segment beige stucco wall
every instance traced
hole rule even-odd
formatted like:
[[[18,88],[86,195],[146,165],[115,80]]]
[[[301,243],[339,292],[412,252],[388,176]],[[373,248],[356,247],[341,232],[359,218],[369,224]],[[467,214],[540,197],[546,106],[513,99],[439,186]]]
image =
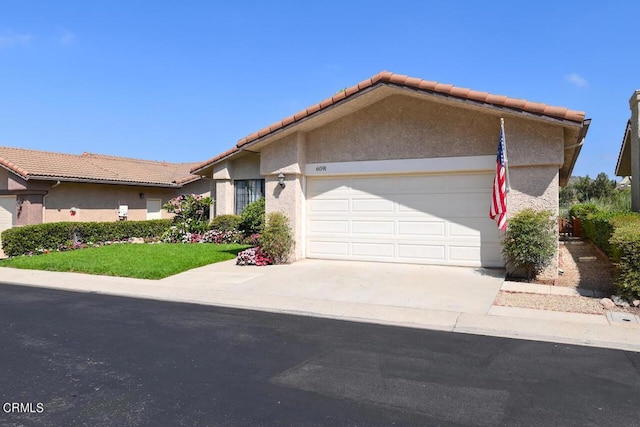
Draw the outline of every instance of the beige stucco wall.
[[[307,134],[299,132],[283,138],[276,143],[264,147],[261,158],[260,171],[261,175],[278,175],[279,173],[288,174],[300,174],[304,173],[304,167],[306,163],[306,144]]]
[[[45,199],[44,222],[76,221],[80,222],[89,221],[118,221],[118,215],[117,210],[120,205],[128,205],[128,220],[146,220],[147,210],[147,199],[161,199],[163,204],[173,196],[175,191],[171,189],[162,189],[117,185],[70,183],[63,182],[58,186],[51,188]],[[76,214],[72,216],[70,212],[71,208],[76,208]],[[163,211],[162,216],[168,218],[169,214]],[[139,197],[142,192],[143,198]]]
[[[211,192],[211,180],[200,180],[177,189],[149,187],[79,183],[70,183],[64,182],[50,189],[45,199],[44,222],[75,221],[118,221],[117,209],[119,205],[128,205],[128,220],[147,220],[147,199],[160,199],[164,203],[180,194],[197,194],[209,196]],[[170,218],[171,214],[163,210],[162,218]],[[76,214],[72,216],[70,212],[72,207],[76,207]]]
[[[306,134],[306,162],[313,163],[351,161],[491,155],[496,153],[500,116],[479,111],[459,108],[429,100],[397,95],[386,98],[370,106]],[[518,117],[511,117],[507,115],[505,119],[506,136],[510,161],[513,165],[534,164],[557,164],[562,162],[564,133],[562,127],[539,121],[535,122]]]

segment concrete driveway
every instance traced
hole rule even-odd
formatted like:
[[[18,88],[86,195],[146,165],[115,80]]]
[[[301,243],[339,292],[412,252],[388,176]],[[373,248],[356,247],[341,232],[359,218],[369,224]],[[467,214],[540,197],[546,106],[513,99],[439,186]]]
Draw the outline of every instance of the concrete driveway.
[[[344,303],[483,314],[487,313],[504,281],[504,270],[363,262],[318,260],[306,259],[289,265],[259,267],[251,266],[236,266],[234,261],[219,263],[196,269],[164,279],[160,282],[183,288],[195,288],[222,291],[230,297],[234,295],[242,299],[249,297],[258,300],[278,298],[316,301],[320,304],[333,303]]]

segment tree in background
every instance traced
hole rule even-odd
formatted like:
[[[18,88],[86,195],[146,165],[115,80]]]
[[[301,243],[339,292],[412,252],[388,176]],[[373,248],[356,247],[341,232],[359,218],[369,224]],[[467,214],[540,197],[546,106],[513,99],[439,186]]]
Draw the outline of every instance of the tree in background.
[[[591,190],[592,198],[601,199],[606,198],[610,198],[616,188],[616,181],[609,179],[606,173],[602,172],[597,175],[596,179],[592,183]]]
[[[559,200],[561,206],[570,206],[571,204],[588,202],[591,200],[603,200],[612,198],[616,191],[616,181],[609,179],[606,173],[602,172],[597,175],[595,180],[586,175],[585,177],[572,177],[569,183],[564,187],[560,189]]]

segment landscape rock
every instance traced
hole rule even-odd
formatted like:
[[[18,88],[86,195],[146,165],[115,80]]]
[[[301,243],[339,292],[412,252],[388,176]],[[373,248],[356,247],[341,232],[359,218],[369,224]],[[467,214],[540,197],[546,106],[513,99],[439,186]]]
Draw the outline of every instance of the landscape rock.
[[[612,309],[616,307],[615,303],[609,298],[603,298],[600,300],[600,304],[606,309]]]
[[[634,307],[640,307],[640,300],[636,299],[637,300],[633,300],[632,303]]]
[[[144,240],[144,238],[132,238],[131,241],[131,243],[137,244],[141,244],[145,243]]]
[[[630,305],[627,301],[620,297],[616,295],[615,295],[611,297],[611,299],[614,304],[619,307],[630,307]]]

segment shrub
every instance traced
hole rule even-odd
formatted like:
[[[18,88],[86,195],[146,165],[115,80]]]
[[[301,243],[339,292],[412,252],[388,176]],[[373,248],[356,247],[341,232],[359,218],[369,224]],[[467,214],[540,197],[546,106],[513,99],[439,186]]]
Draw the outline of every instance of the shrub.
[[[237,265],[251,265],[262,266],[272,264],[273,262],[272,258],[261,250],[259,247],[254,247],[245,250],[239,253],[236,262]]]
[[[292,247],[294,243],[288,221],[287,217],[280,212],[272,212],[268,215],[264,231],[260,238],[261,249],[273,259],[274,264],[279,264],[287,262]]]
[[[532,279],[550,264],[557,247],[556,237],[554,230],[554,223],[551,211],[536,211],[532,209],[525,209],[509,219],[508,227],[503,239],[503,254],[507,263],[507,268],[510,274],[517,275],[523,272],[527,281]]]
[[[237,215],[221,215],[214,217],[209,226],[210,229],[212,229],[224,232],[229,231],[234,231],[238,230],[241,222],[241,217]]]
[[[619,295],[631,299],[636,299],[640,298],[640,221],[636,220],[628,221],[623,225],[616,226],[610,241],[616,252],[619,258],[619,270],[614,284]]]
[[[5,255],[14,256],[39,253],[46,251],[72,249],[80,243],[94,244],[127,240],[134,237],[149,238],[156,238],[164,233],[170,226],[171,220],[152,220],[146,221],[94,222],[65,222],[30,225],[5,230],[2,234],[2,244]]]
[[[239,229],[247,235],[255,233],[261,233],[264,227],[265,217],[265,200],[264,197],[247,205],[242,212],[241,217],[241,221]]]
[[[593,242],[597,246],[608,254],[611,254],[611,249],[609,241],[613,232],[613,225],[612,221],[615,215],[610,212],[599,211],[587,214],[586,218],[581,220],[584,236]]]
[[[577,204],[572,206],[569,210],[569,216],[572,218],[577,218],[583,221],[590,214],[595,213],[599,211],[598,207],[593,203],[584,203],[582,204]]]

